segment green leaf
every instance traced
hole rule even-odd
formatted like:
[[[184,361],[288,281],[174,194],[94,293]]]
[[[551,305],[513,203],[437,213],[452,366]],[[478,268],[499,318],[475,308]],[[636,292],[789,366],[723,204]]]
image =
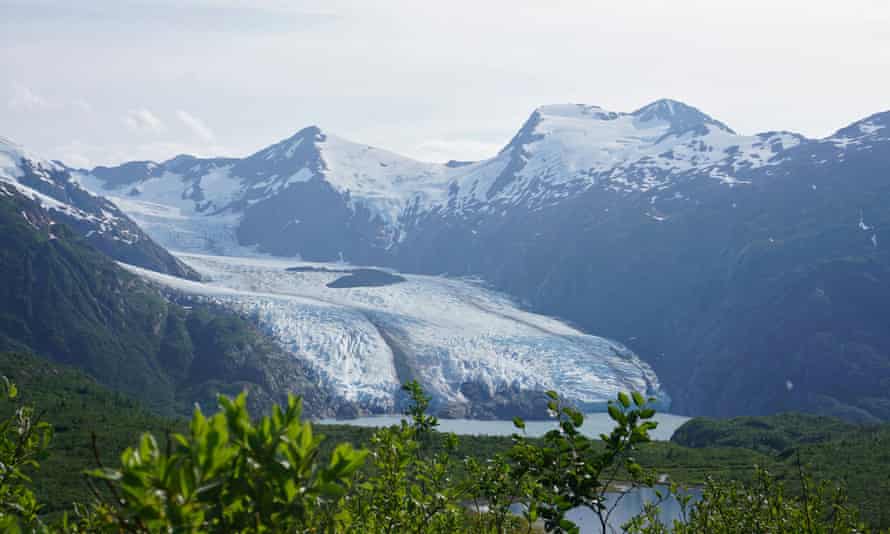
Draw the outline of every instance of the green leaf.
[[[630,406],[630,399],[627,394],[623,392],[619,392],[617,397],[619,401],[624,408],[629,408]]]
[[[642,423],[639,428],[641,428],[647,431],[652,430],[653,430],[658,427],[658,423],[654,421],[647,421],[643,423]]]
[[[526,426],[525,423],[519,416],[513,418],[513,423],[516,428],[525,430]]]
[[[635,405],[639,408],[643,407],[645,403],[645,399],[644,399],[643,395],[636,391],[635,390],[632,394],[633,400]]]
[[[608,412],[611,418],[615,421],[621,423],[624,419],[622,414],[618,407],[611,403],[608,407]]]
[[[579,529],[573,522],[567,519],[560,519],[559,524],[560,528],[569,533],[578,533]]]
[[[576,427],[581,427],[583,424],[584,418],[582,413],[578,411],[572,410],[569,414],[572,424]]]
[[[555,401],[558,400],[558,395],[556,391],[552,390],[548,390],[547,392],[546,390],[546,395],[551,399]]]

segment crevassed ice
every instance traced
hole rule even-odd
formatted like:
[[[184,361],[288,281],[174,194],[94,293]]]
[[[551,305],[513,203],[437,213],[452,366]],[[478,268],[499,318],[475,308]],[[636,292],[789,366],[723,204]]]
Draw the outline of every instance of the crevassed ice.
[[[492,392],[509,388],[536,390],[554,389],[583,406],[596,409],[619,391],[636,390],[658,395],[666,404],[667,400],[652,369],[619,343],[583,333],[559,321],[519,309],[507,297],[467,282],[436,277],[405,275],[408,281],[390,286],[335,289],[325,286],[343,273],[329,272],[289,272],[284,269],[298,264],[288,260],[180,254],[180,258],[213,281],[199,284],[134,268],[142,274],[186,292],[206,296],[249,314],[286,349],[311,365],[326,384],[339,395],[377,411],[389,411],[400,384],[397,358],[403,358],[438,402],[467,402],[459,387],[468,381],[485,386]],[[338,265],[310,264],[316,267],[343,269]]]

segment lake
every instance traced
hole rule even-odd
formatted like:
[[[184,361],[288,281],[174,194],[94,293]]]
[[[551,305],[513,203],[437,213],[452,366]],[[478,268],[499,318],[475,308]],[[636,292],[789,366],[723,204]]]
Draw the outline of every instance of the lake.
[[[484,435],[507,436],[517,432],[512,421],[502,420],[448,419],[441,418],[439,422],[438,431],[463,435]],[[350,425],[366,427],[381,427],[397,424],[406,416],[396,415],[382,415],[345,419],[323,419],[316,422],[320,424],[329,424]],[[689,419],[689,417],[659,413],[654,418],[659,426],[649,434],[656,440],[669,440],[676,429]],[[607,413],[585,413],[585,420],[581,430],[586,436],[597,437],[602,433],[609,433],[615,425]],[[541,420],[537,421],[526,421],[526,436],[538,437],[555,428],[557,424],[552,420]]]
[[[608,493],[606,497],[607,509],[614,507],[608,518],[608,525],[607,534],[618,533],[622,532],[621,526],[642,512],[645,504],[650,503],[659,503],[659,520],[666,525],[670,525],[674,520],[683,518],[682,508],[678,500],[672,496],[668,496],[668,485],[657,485],[656,488],[634,488],[623,493],[617,492]],[[601,524],[597,516],[589,508],[575,508],[567,512],[566,517],[579,527],[581,534],[602,534]],[[700,499],[701,493],[698,489],[685,490],[685,495],[692,495],[690,506]],[[515,504],[509,508],[515,515],[521,515],[524,511],[524,504]],[[664,498],[660,498],[656,493],[656,489],[661,492]],[[691,511],[688,507],[687,514]]]
[[[512,422],[503,420],[447,419],[441,418],[439,422],[438,430],[462,435],[493,435],[498,436],[511,435],[517,431]],[[620,526],[641,512],[645,503],[658,501],[654,488],[636,488],[629,491],[623,496],[610,517],[610,532],[621,533]],[[381,427],[397,424],[406,416],[394,415],[384,415],[345,419],[324,419],[316,422],[320,424],[352,425],[366,427]],[[690,418],[673,414],[659,413],[653,418],[659,425],[650,435],[656,440],[669,440],[675,430]],[[596,437],[603,433],[609,433],[615,425],[606,412],[585,414],[585,420],[581,430],[585,435]],[[587,509],[573,509],[568,512],[567,517],[580,527],[582,534],[601,534],[600,523],[593,512]],[[677,500],[672,497],[661,502],[659,506],[659,516],[663,522],[668,523],[681,517],[681,509]],[[557,426],[553,420],[540,420],[538,421],[526,421],[526,436],[539,437]],[[609,507],[619,498],[620,493],[613,492],[606,498]],[[691,490],[695,497],[699,494],[696,490]],[[662,486],[661,491],[666,494],[666,490]]]
[[[645,503],[658,502],[659,499],[654,488],[636,488],[627,492],[621,499],[609,518],[609,533],[617,533],[622,532],[620,526],[642,512]],[[566,517],[580,527],[581,534],[601,534],[602,530],[599,520],[593,512],[586,508],[578,508],[569,511]],[[664,524],[669,524],[676,519],[681,519],[682,513],[680,504],[674,497],[663,499],[659,505],[659,518]],[[620,496],[617,492],[607,495],[607,506],[611,507]],[[692,495],[692,503],[700,498],[700,491],[693,489],[687,492]],[[666,486],[661,486],[660,490],[665,496],[668,492]]]

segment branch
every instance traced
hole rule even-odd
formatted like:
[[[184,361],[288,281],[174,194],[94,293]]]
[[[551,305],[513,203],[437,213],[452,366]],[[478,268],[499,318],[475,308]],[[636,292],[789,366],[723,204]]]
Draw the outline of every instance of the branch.
[[[97,444],[97,436],[95,432],[91,430],[91,447],[96,465],[101,469],[105,469],[105,468],[101,460]],[[105,484],[114,498],[118,506],[122,505],[124,501],[120,496],[117,490],[110,480],[105,479]]]

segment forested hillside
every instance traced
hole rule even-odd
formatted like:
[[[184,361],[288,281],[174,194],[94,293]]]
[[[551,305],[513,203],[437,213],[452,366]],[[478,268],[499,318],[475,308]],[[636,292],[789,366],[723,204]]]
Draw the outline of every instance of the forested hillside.
[[[266,407],[281,400],[289,390],[304,394],[310,413],[330,413],[337,408],[322,400],[308,375],[295,359],[264,337],[249,321],[228,310],[200,302],[181,306],[135,275],[123,270],[62,224],[56,224],[31,200],[21,195],[0,195],[0,278],[5,281],[0,288],[0,350],[28,350],[84,370],[105,385],[137,397],[158,412],[168,414],[188,412],[195,401],[213,407],[217,392],[233,394],[247,388],[257,406]]]

